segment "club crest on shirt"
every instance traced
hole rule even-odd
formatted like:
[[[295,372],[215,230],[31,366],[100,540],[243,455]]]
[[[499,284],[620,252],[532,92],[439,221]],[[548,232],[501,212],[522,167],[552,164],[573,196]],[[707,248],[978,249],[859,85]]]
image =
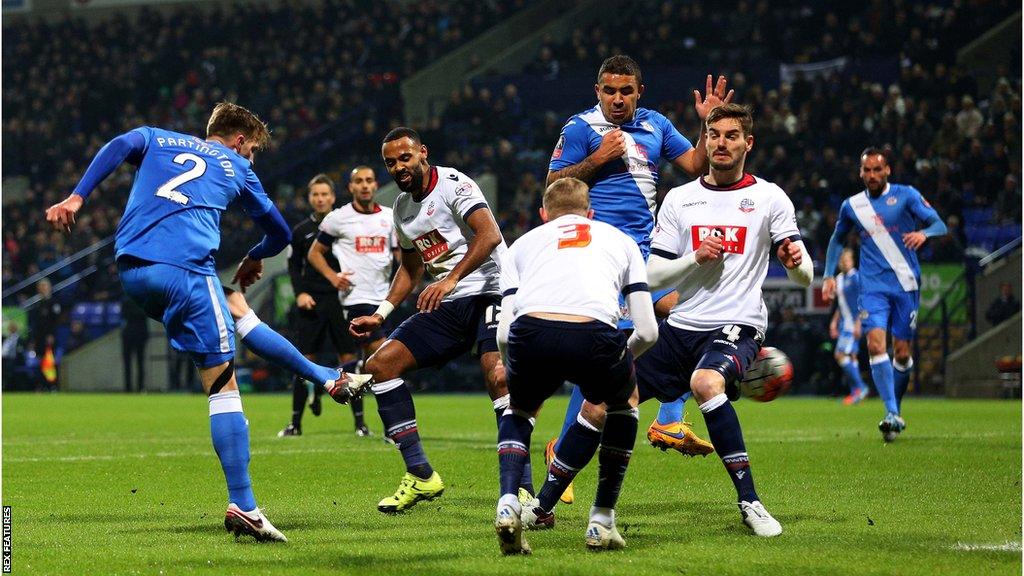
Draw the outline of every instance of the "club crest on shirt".
[[[898,200],[894,195],[886,200],[886,204],[890,206],[895,206],[898,202]]]
[[[647,121],[640,121],[640,126],[644,129],[649,132],[653,132],[655,131],[653,125],[652,125]]]
[[[748,213],[755,211],[755,205],[754,201],[748,198],[745,198],[740,202],[739,209],[741,212]]]
[[[426,213],[428,217],[433,215],[436,209],[435,203],[436,202],[432,201],[428,204],[427,208]]]
[[[695,225],[691,227],[691,243],[695,250],[699,248],[703,240],[709,236],[714,235],[722,239],[723,246],[722,251],[726,253],[744,254],[747,226],[711,225]]]

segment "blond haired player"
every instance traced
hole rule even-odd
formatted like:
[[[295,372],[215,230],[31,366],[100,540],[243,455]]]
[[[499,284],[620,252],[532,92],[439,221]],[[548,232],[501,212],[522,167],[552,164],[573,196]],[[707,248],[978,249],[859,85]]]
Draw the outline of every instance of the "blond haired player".
[[[573,177],[556,180],[545,192],[541,214],[545,224],[525,234],[507,251],[502,262],[502,317],[497,340],[505,355],[511,402],[500,421],[498,446],[501,492],[495,524],[501,549],[506,554],[531,552],[522,533],[522,511],[517,492],[528,455],[534,420],[541,404],[567,380],[576,384],[588,402],[608,405],[602,432],[596,423],[577,416],[585,431],[581,437],[574,426],[562,440],[548,472],[562,480],[558,485],[548,482],[530,508],[552,509],[565,486],[592,457],[593,435],[600,437],[598,488],[585,536],[587,546],[592,549],[615,549],[626,545],[615,525],[614,510],[637,434],[636,388],[632,368],[632,359],[650,347],[657,337],[657,326],[643,257],[635,241],[611,225],[593,220],[586,185]],[[625,297],[635,329],[629,338],[617,328],[620,295]]]

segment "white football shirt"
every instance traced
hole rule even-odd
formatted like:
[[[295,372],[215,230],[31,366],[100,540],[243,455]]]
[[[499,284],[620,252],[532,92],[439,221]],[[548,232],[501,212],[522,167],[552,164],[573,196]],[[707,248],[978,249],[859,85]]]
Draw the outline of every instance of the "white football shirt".
[[[663,203],[652,238],[652,254],[672,259],[695,251],[709,234],[716,234],[723,239],[723,259],[699,266],[678,286],[679,302],[671,311],[668,322],[678,328],[699,331],[715,330],[730,324],[748,325],[762,332],[766,331],[768,315],[762,296],[762,290],[774,244],[787,238],[800,239],[792,202],[783,190],[773,183],[745,174],[736,185],[725,188],[711,186],[701,178],[669,191]]]
[[[397,246],[392,209],[378,205],[374,213],[361,213],[350,203],[329,213],[320,224],[318,241],[327,237],[332,238],[331,249],[343,272],[354,272],[350,279],[354,285],[348,290],[338,292],[343,305],[367,304],[378,305],[388,295],[393,259],[393,251]]]
[[[648,290],[646,264],[635,241],[611,225],[576,215],[564,215],[524,234],[507,250],[502,261],[501,288],[503,295],[516,294],[512,319],[533,312],[570,314],[590,317],[615,327],[619,317],[619,295],[641,290]]]
[[[408,193],[400,193],[394,204],[394,223],[402,251],[418,251],[428,273],[438,280],[444,279],[468,252],[468,245],[475,235],[465,220],[478,209],[490,209],[480,189],[473,180],[455,169],[436,166],[429,173],[428,193],[419,203]],[[453,291],[442,300],[447,301],[474,295],[499,293],[500,258],[507,248],[503,239],[486,260],[475,270],[460,280]]]

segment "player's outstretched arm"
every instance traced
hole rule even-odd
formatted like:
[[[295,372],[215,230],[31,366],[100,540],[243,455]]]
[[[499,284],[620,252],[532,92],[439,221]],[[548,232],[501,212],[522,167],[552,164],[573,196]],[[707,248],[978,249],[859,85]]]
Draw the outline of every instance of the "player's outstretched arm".
[[[349,330],[352,335],[359,337],[369,334],[381,326],[388,315],[405,300],[415,287],[422,275],[424,267],[420,256],[415,250],[403,251],[401,255],[400,265],[393,279],[387,296],[372,315],[358,317],[351,320]]]
[[[696,177],[706,174],[708,167],[708,162],[706,146],[706,130],[703,124],[711,110],[718,106],[731,102],[734,96],[734,90],[727,90],[727,80],[724,75],[720,75],[713,88],[713,75],[709,74],[706,79],[705,94],[702,96],[699,90],[694,89],[693,94],[695,100],[694,107],[701,122],[699,130],[699,139],[693,148],[673,160],[673,164],[685,171],[690,177]]]
[[[308,262],[337,290],[346,290],[354,286],[350,279],[353,273],[343,271],[337,272],[331,268],[326,259],[326,253],[331,248],[320,239],[325,236],[322,231],[311,245],[307,255]]]
[[[473,231],[474,237],[468,241],[468,250],[460,262],[442,279],[427,286],[421,293],[417,302],[417,309],[427,312],[432,311],[439,306],[443,298],[452,292],[460,280],[474,271],[485,261],[502,241],[501,233],[489,209],[482,207],[471,212],[465,221]]]
[[[75,215],[91,192],[108,176],[125,161],[138,162],[146,147],[146,137],[138,130],[132,130],[115,138],[102,147],[92,161],[76,187],[69,197],[46,210],[46,218],[55,229],[70,233],[75,220]]]
[[[711,235],[703,240],[699,248],[695,251],[676,258],[653,251],[648,259],[647,268],[648,281],[652,290],[659,290],[679,286],[699,266],[719,261],[724,257],[722,252],[723,244],[721,238],[715,235]]]
[[[507,349],[509,332],[512,319],[515,296],[514,292],[503,297],[501,303],[501,309],[497,331],[496,340],[503,364],[507,363]]]
[[[648,290],[638,290],[628,294],[626,300],[629,313],[634,325],[634,329],[627,342],[627,345],[635,360],[656,343],[658,338],[658,324],[655,314],[651,294]]]
[[[797,284],[803,287],[808,287],[813,279],[813,263],[802,240],[792,240],[788,238],[782,241],[777,250],[777,256],[786,269],[788,277]]]

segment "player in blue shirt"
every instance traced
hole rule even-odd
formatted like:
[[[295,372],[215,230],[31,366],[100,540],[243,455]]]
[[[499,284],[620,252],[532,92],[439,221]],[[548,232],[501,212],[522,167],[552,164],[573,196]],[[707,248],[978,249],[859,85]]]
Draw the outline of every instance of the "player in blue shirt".
[[[836,294],[836,281],[833,277],[845,237],[853,229],[860,234],[861,291],[858,308],[866,335],[873,380],[888,413],[878,426],[886,442],[892,442],[906,426],[900,414],[900,403],[908,385],[911,367],[910,344],[914,335],[919,301],[920,270],[916,252],[929,237],[944,235],[948,230],[937,213],[914,187],[888,182],[890,170],[884,151],[869,147],[861,155],[860,176],[867,189],[845,200],[827,250],[822,296],[828,303]],[[890,364],[886,343],[887,327],[892,334],[894,359]]]
[[[860,276],[854,265],[854,251],[848,248],[843,250],[839,260],[840,274],[836,276],[836,295],[837,305],[830,324],[830,337],[836,340],[834,357],[849,381],[850,393],[843,399],[844,405],[855,405],[867,397],[869,391],[861,376],[858,363],[859,341],[861,337],[861,322],[857,308],[860,291]]]
[[[115,138],[101,149],[70,196],[46,211],[47,221],[69,234],[76,215],[91,191],[123,162],[139,166],[126,208],[115,235],[115,253],[123,289],[149,316],[163,322],[173,348],[189,353],[199,370],[204,389],[208,393],[211,435],[227,481],[229,500],[224,527],[238,535],[244,532],[261,541],[286,541],[285,536],[274,527],[256,505],[249,475],[249,432],[234,374],[233,311],[239,333],[251,349],[330,387],[340,397],[349,389],[339,371],[310,363],[283,338],[257,319],[237,292],[226,296],[216,274],[215,256],[220,244],[220,215],[235,198],[267,235],[249,251],[233,278],[244,290],[262,275],[262,259],[280,252],[290,242],[290,229],[264,191],[251,166],[255,152],[268,144],[270,136],[264,124],[251,112],[236,104],[222,103],[213,108],[205,139],[151,127],[139,127]]]
[[[656,202],[657,169],[662,159],[668,160],[694,178],[703,175],[708,166],[703,129],[696,148],[659,112],[637,106],[644,89],[640,67],[630,56],[618,55],[605,59],[599,70],[594,88],[599,104],[570,118],[563,129],[550,160],[547,185],[563,177],[576,177],[589,185],[591,205],[595,212],[594,219],[611,224],[637,241],[645,260],[649,254]],[[682,420],[682,407],[687,397],[662,405],[658,417],[648,430],[648,441],[661,449],[672,448],[686,455],[707,454],[713,451],[712,445],[696,436]],[[695,108],[702,122],[714,107],[732,100],[733,91],[726,92],[726,79],[720,76],[714,88],[711,74],[707,78],[705,98],[694,89]],[[664,290],[652,294],[659,317],[666,317],[678,298],[674,290]],[[583,398],[579,390],[574,387],[560,438],[574,426]],[[560,446],[552,441],[547,447],[548,461]],[[627,318],[620,322],[620,329],[632,329],[632,324]],[[571,486],[561,500],[568,503],[572,501]]]

